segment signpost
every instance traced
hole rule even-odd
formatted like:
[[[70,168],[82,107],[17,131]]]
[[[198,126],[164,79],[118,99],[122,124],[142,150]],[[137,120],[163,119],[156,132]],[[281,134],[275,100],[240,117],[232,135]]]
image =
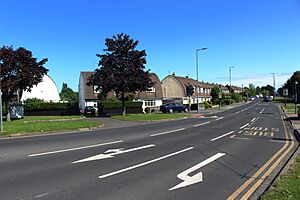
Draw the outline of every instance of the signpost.
[[[288,89],[283,89],[283,93],[285,98],[285,107],[287,104],[287,99],[288,93]]]

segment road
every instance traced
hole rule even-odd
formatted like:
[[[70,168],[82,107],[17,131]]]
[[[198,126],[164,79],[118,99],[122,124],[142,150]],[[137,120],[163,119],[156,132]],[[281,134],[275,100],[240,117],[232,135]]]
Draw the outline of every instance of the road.
[[[271,103],[259,102],[254,102],[219,113],[200,118],[184,119],[119,128],[107,129],[76,133],[5,139],[0,139],[0,199],[49,199],[53,200],[70,199],[102,199],[106,200],[165,199],[169,200],[182,199],[246,199],[250,197],[255,198],[255,194],[265,185],[270,183],[272,175],[290,155],[296,146],[293,136],[285,125],[279,107]]]

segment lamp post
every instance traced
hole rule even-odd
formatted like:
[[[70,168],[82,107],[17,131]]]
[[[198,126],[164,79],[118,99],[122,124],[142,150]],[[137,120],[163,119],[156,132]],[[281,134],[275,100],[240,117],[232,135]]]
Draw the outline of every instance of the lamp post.
[[[271,73],[273,76],[273,80],[274,94],[274,100],[276,95],[275,82],[275,73]]]
[[[198,75],[198,52],[200,51],[207,50],[207,48],[199,48],[201,49],[196,49],[196,79],[197,83],[196,88],[197,86],[196,90],[197,106],[197,114],[199,114],[199,91],[200,89]]]
[[[231,76],[232,68],[234,68],[234,66],[230,66],[232,67],[229,67],[229,80],[230,92],[231,94]]]
[[[294,99],[295,103],[294,101],[295,105],[295,115],[297,112],[297,108],[296,110],[297,106],[297,94],[298,96],[297,91],[297,87],[298,83],[299,82],[295,81],[295,98]]]
[[[1,64],[0,66],[0,131],[3,131],[3,125],[2,110],[2,85],[1,70]]]

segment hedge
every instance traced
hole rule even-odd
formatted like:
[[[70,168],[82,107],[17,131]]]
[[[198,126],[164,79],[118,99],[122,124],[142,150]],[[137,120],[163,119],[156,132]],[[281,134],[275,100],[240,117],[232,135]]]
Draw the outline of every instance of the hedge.
[[[57,103],[49,102],[51,103],[45,102],[32,102],[24,104],[24,108],[26,111],[41,110],[65,110],[70,108],[71,107],[77,107],[78,105],[78,103]]]
[[[122,108],[122,102],[107,101],[105,102],[100,102],[99,107],[102,108]],[[140,102],[134,101],[136,102],[131,101],[127,101],[126,103],[125,101],[125,107],[128,108],[138,108],[142,107],[142,102]]]

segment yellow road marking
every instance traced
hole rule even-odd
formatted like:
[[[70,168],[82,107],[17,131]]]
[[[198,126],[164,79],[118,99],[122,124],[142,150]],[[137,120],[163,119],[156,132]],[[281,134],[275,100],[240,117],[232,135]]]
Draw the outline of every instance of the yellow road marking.
[[[228,199],[234,199],[244,190],[256,179],[259,177],[259,176],[272,162],[285,150],[289,143],[288,140],[286,140],[285,145],[270,159],[250,178],[243,184],[233,193],[226,199],[230,200]],[[246,193],[243,197],[243,198],[245,197],[246,198],[251,195],[254,191],[252,188],[256,187],[255,189],[262,183],[259,181],[256,183],[260,182],[258,185],[254,184],[254,186],[248,191]],[[277,166],[280,161],[276,161],[271,167],[272,169],[271,171]],[[290,151],[291,147],[279,158],[279,160],[280,160]],[[288,139],[287,131],[282,119],[282,122],[284,127],[286,139]],[[269,170],[264,174],[265,176]],[[292,145],[290,146],[293,146],[293,142]]]

